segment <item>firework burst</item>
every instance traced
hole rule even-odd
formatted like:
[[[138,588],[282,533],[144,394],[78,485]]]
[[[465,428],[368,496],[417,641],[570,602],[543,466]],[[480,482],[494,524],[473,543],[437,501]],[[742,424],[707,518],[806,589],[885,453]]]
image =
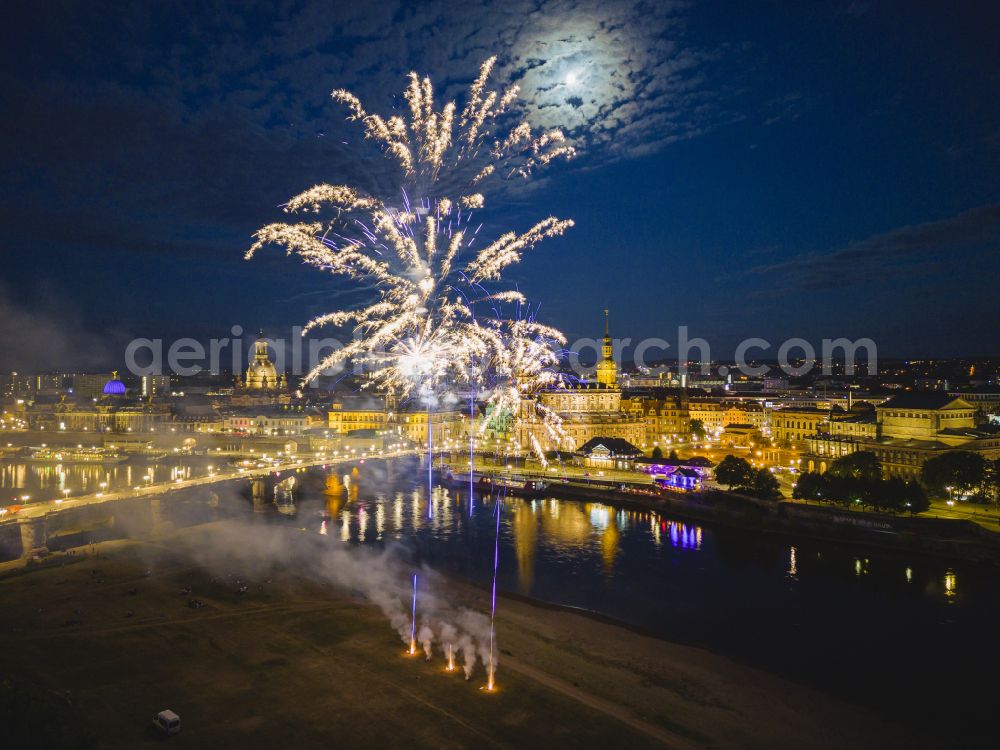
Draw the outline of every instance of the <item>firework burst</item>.
[[[356,338],[318,363],[304,378],[303,385],[344,360],[362,361],[371,366],[371,382],[405,397],[418,396],[429,401],[443,383],[485,381],[484,367],[493,369],[497,380],[511,384],[490,392],[514,394],[517,382],[543,382],[552,351],[538,342],[563,339],[561,333],[529,321],[475,320],[470,299],[495,305],[525,302],[518,291],[485,292],[483,283],[499,281],[504,271],[541,240],[562,234],[574,222],[549,216],[523,232],[508,232],[474,249],[481,227],[472,216],[487,203],[484,194],[498,180],[529,176],[536,168],[575,154],[558,130],[536,134],[511,111],[518,89],[490,90],[488,80],[496,59],[492,57],[483,64],[461,109],[452,101],[437,109],[431,81],[411,73],[404,96],[409,113],[384,117],[368,112],[357,97],[343,89],[331,93],[363,126],[366,134],[402,172],[400,190],[388,199],[345,185],[317,185],[291,198],[283,209],[306,220],[270,224],[259,229],[246,255],[247,260],[265,245],[278,245],[307,264],[373,291],[373,301],[365,306],[324,313],[308,322],[303,333],[324,325],[353,327]]]

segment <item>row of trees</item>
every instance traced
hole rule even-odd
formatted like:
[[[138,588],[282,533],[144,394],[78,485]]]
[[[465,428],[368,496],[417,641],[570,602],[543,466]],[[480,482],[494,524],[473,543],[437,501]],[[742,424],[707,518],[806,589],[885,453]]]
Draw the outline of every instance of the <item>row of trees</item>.
[[[927,510],[931,506],[926,492],[920,484],[896,478],[874,480],[865,478],[838,475],[829,471],[825,474],[807,473],[800,475],[793,491],[793,498],[824,501],[849,506],[857,505],[881,511],[919,513]]]
[[[921,482],[932,496],[949,499],[954,496],[967,497],[973,502],[993,502],[1000,491],[1000,460],[988,461],[981,455],[967,451],[951,451],[925,461],[921,470]]]
[[[882,466],[876,455],[868,451],[860,451],[839,458],[833,461],[825,474],[807,473],[800,475],[793,492],[793,498],[825,501],[849,506],[858,505],[882,511],[918,513],[925,511],[930,507],[928,495],[923,486],[916,482],[906,482],[898,478],[885,479]]]
[[[732,455],[727,455],[716,467],[714,471],[715,479],[722,484],[726,485],[731,491],[735,489],[741,493],[768,500],[777,500],[781,498],[780,486],[777,480],[769,470],[764,468],[756,469],[746,460]]]

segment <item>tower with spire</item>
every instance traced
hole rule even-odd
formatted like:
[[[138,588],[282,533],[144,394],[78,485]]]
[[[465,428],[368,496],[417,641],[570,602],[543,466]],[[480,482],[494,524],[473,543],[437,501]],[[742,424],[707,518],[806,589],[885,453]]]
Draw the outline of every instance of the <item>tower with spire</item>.
[[[602,358],[598,363],[596,369],[596,381],[598,386],[608,388],[617,388],[617,367],[613,357],[613,343],[609,331],[609,310],[605,308],[605,332],[602,347]]]

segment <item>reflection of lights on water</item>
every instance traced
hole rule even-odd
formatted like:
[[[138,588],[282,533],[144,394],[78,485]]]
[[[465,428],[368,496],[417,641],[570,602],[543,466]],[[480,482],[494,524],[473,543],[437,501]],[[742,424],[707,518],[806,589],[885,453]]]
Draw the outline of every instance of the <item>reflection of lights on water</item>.
[[[913,574],[912,568],[908,567],[907,567],[905,571],[906,580],[909,584],[910,583],[912,582]]]
[[[789,564],[787,574],[791,577],[797,577],[797,550],[795,546],[791,546],[789,552]]]
[[[590,510],[590,523],[596,528],[602,530],[608,526],[609,520],[609,510],[606,506],[600,505],[593,505]]]
[[[323,518],[320,528],[319,533],[322,535],[327,535],[328,531],[327,520]]]
[[[345,510],[341,512],[341,540],[346,542],[350,540],[350,515],[349,511]]]
[[[956,574],[952,569],[948,569],[945,574],[944,579],[944,583],[945,595],[948,597],[952,597],[956,595]]]
[[[866,557],[865,559],[859,558],[855,558],[855,576],[867,575],[869,572],[869,561]]]

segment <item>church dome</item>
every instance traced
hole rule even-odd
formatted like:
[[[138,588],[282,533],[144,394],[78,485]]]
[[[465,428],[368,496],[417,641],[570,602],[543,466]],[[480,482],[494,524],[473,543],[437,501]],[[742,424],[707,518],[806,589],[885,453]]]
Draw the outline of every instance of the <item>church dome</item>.
[[[126,388],[122,381],[118,379],[116,371],[110,380],[105,383],[102,393],[106,396],[123,396],[126,392]]]
[[[277,371],[273,363],[269,361],[262,362],[260,361],[255,361],[250,364],[248,377],[260,379],[266,377],[273,384],[277,377]]]
[[[268,341],[261,335],[254,344],[254,356],[247,369],[245,379],[245,387],[249,390],[271,390],[283,388],[283,377],[279,376],[277,369],[271,360],[268,349]]]

